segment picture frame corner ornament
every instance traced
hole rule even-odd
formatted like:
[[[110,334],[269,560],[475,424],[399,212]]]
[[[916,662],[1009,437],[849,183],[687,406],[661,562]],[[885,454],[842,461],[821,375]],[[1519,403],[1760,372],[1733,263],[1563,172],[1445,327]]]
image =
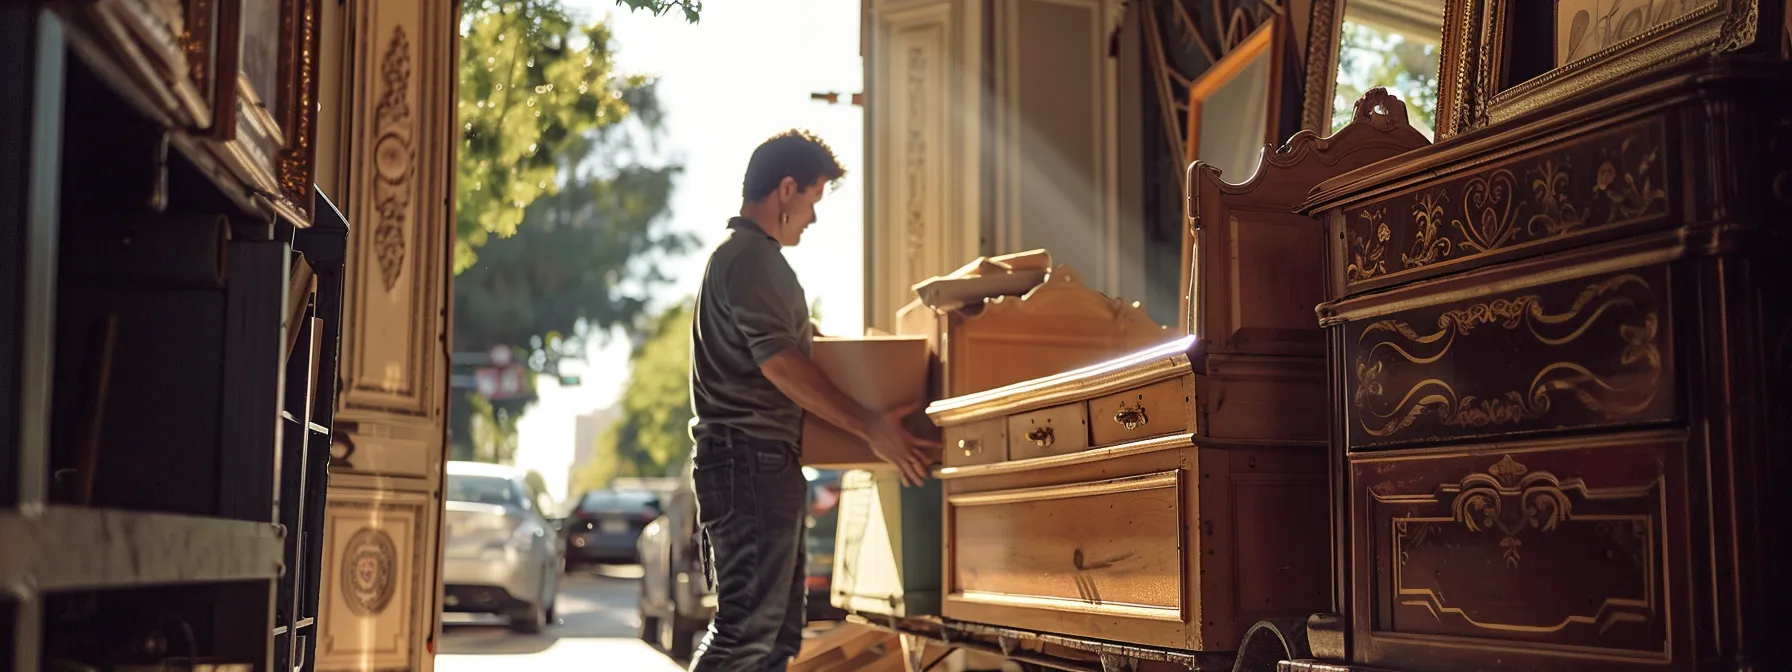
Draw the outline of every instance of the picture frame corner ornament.
[[[1753,45],[1757,41],[1759,18],[1759,0],[1732,0],[1733,3],[1719,30],[1719,38],[1715,45],[1715,53],[1727,53],[1743,50]]]

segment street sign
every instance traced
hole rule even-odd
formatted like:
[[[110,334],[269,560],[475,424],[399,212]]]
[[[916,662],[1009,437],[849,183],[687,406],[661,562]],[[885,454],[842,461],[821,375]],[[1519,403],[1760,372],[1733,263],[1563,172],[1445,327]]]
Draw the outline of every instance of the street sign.
[[[482,367],[474,370],[475,388],[479,395],[492,400],[499,400],[523,397],[529,394],[527,383],[528,370],[525,366],[514,364],[500,367]]]

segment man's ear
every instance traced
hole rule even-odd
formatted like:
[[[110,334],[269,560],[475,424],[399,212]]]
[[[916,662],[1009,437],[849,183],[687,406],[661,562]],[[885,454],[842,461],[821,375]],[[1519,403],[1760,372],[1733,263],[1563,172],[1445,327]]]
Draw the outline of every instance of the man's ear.
[[[780,182],[778,186],[778,192],[781,201],[787,201],[795,197],[799,190],[799,186],[793,177],[785,176]]]

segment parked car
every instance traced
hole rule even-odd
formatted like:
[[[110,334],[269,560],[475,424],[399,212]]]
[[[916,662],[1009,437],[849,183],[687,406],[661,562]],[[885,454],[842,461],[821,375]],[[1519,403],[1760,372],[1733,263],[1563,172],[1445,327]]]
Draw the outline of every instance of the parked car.
[[[613,488],[586,492],[576,500],[566,518],[566,555],[571,566],[591,564],[628,564],[640,561],[636,543],[644,528],[661,515],[661,493],[644,488]]]
[[[555,598],[564,562],[554,522],[545,514],[547,496],[527,484],[521,471],[511,467],[480,463],[452,461],[447,464],[443,571],[444,611],[498,614],[509,617],[511,628],[520,632],[537,633],[555,619]]]
[[[706,582],[697,535],[697,513],[694,493],[688,475],[662,496],[662,514],[644,528],[637,542],[637,551],[643,571],[638,602],[642,623],[641,638],[679,659],[689,659],[697,633],[706,628],[714,613],[715,597]]]

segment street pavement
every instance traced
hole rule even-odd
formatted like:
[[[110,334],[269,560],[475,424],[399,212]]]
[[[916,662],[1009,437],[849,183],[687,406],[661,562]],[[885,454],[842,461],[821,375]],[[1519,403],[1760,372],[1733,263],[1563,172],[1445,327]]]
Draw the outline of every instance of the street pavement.
[[[538,635],[525,635],[509,632],[501,618],[446,614],[435,669],[445,672],[503,672],[577,670],[628,672],[677,672],[682,666],[639,638],[637,567],[601,567],[594,573],[582,572],[563,576],[556,608],[560,622]]]

